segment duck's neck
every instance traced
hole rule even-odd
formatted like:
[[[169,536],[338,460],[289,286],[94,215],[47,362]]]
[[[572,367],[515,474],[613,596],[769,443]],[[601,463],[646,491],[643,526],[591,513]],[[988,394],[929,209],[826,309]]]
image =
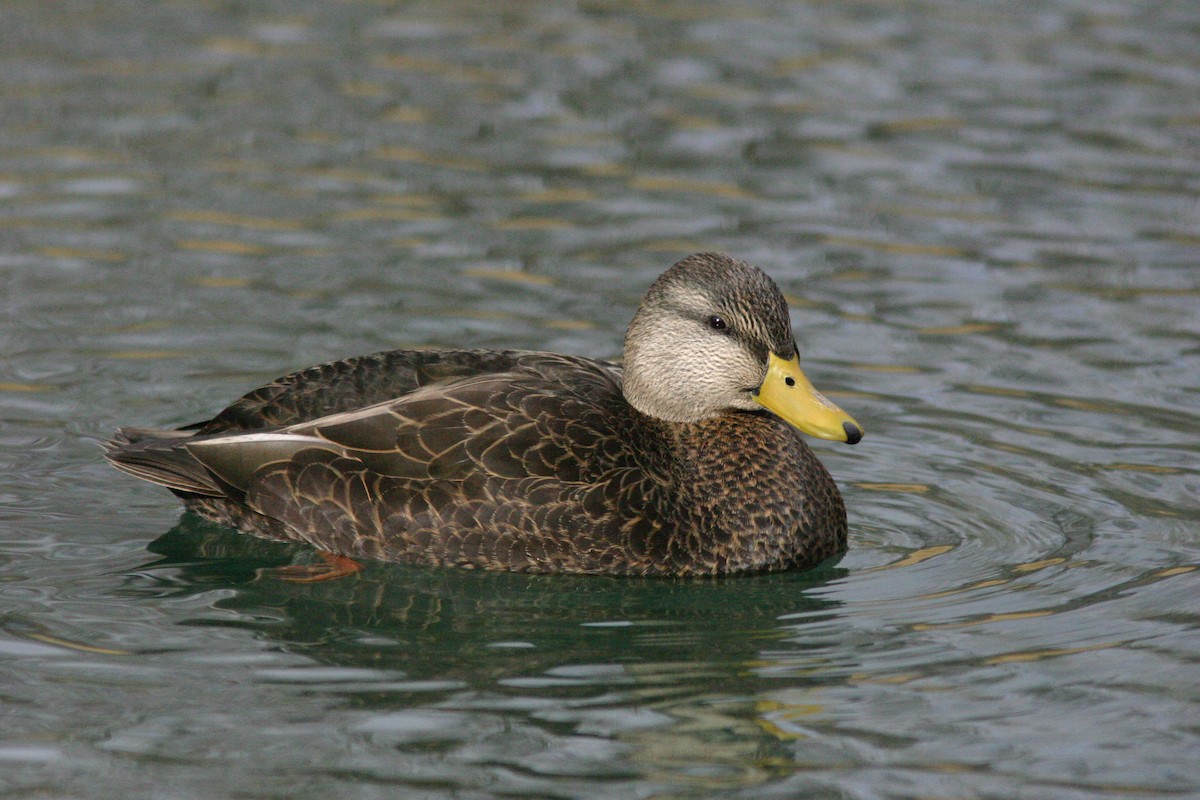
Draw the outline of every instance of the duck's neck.
[[[671,423],[698,423],[703,421],[708,410],[694,401],[695,393],[680,392],[674,387],[676,382],[665,366],[657,369],[658,374],[652,379],[645,376],[655,373],[655,369],[642,368],[630,370],[627,361],[623,381],[623,393],[627,402],[641,413],[656,420]]]

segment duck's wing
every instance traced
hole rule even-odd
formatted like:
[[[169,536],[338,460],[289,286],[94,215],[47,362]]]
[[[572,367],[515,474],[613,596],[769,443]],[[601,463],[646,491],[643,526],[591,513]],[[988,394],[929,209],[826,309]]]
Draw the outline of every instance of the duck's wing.
[[[527,353],[512,358],[509,369],[427,384],[396,398],[346,412],[330,414],[268,431],[245,431],[196,437],[186,442],[186,451],[225,484],[243,493],[266,468],[280,466],[302,451],[318,449],[358,461],[374,474],[418,481],[461,481],[470,477],[509,478],[545,477],[568,483],[594,481],[615,468],[630,466],[634,454],[624,434],[629,411],[620,394],[619,370],[606,363],[549,354]]]
[[[524,351],[394,350],[329,362],[283,376],[245,395],[208,421],[184,428],[200,435],[275,428],[307,422],[331,415],[353,411],[400,398],[419,389],[477,376],[502,373],[519,368],[522,362],[543,355]]]
[[[630,547],[642,554],[668,545],[660,531],[671,522],[655,502],[669,477],[655,453],[662,452],[658,426],[648,423],[623,399],[620,369],[608,363],[529,352],[513,358],[507,370],[431,383],[385,402],[266,430],[246,430],[185,437],[144,438],[108,453],[117,467],[180,492],[189,507],[216,521],[274,538],[307,542],[323,550],[353,557],[539,571],[601,571],[617,564]]]

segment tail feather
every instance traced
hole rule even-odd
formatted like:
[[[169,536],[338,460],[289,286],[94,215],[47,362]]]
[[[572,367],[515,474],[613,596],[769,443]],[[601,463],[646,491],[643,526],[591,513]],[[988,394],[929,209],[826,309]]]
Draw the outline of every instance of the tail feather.
[[[218,497],[226,495],[209,471],[187,451],[183,444],[195,434],[189,431],[125,428],[117,431],[113,438],[105,444],[105,457],[115,468],[133,476],[178,492]]]

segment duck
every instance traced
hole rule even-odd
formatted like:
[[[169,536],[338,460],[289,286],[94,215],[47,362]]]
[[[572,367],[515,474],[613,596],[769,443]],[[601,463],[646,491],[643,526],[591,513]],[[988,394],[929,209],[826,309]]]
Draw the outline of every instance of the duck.
[[[854,445],[863,437],[863,426],[816,390],[803,372],[786,300],[775,282],[761,269],[722,253],[696,253],[672,265],[651,284],[627,328],[621,362],[528,350],[394,350],[332,361],[285,375],[245,395],[207,421],[176,429],[120,428],[106,446],[106,458],[116,469],[171,490],[188,510],[212,522],[267,539],[312,546],[323,563],[279,568],[280,578],[306,582],[351,575],[369,561],[537,573],[696,577],[806,569],[841,555],[847,548],[847,515],[838,486],[800,434]]]

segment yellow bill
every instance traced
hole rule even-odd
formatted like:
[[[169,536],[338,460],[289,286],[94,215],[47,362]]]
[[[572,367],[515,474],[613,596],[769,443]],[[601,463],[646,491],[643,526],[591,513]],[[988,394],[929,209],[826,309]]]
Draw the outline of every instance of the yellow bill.
[[[863,437],[863,429],[852,417],[816,391],[800,368],[798,355],[786,360],[771,352],[766,377],[754,394],[757,402],[804,433],[820,438],[856,444]]]

